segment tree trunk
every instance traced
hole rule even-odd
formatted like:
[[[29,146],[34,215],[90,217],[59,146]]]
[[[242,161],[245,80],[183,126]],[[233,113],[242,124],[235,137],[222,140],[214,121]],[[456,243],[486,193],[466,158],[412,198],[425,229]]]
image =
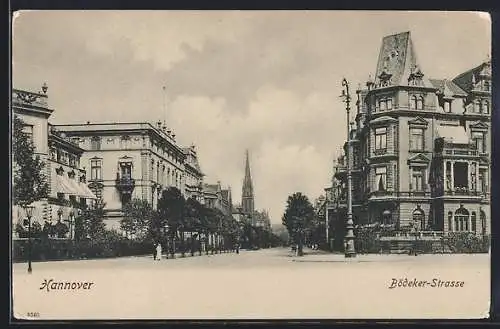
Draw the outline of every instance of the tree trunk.
[[[181,257],[184,258],[185,256],[185,246],[184,231],[182,231],[180,232],[181,244]]]

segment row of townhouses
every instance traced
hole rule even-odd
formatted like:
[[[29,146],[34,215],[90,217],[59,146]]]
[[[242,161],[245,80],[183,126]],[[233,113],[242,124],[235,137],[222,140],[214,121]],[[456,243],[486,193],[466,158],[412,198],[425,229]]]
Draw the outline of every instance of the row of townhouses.
[[[491,104],[491,64],[490,59],[452,79],[430,79],[419,65],[409,32],[383,37],[374,79],[369,78],[364,88],[358,86],[355,119],[350,128],[350,143],[344,143],[343,153],[336,162],[331,186],[326,189],[326,209],[331,236],[337,235],[345,229],[347,205],[347,166],[345,153],[350,145],[350,167],[352,171],[352,204],[354,225],[380,223],[400,228],[412,226],[420,230],[447,232],[467,231],[479,234],[490,234],[490,208]]]
[[[201,203],[220,210],[231,217],[233,208],[230,188],[223,189],[220,182],[213,184],[204,184],[204,175],[200,167],[195,146],[182,147],[177,143],[175,134],[162,123],[94,123],[55,125],[49,123],[49,119],[54,110],[49,107],[46,84],[40,92],[33,92],[14,89],[12,96],[12,113],[20,117],[25,124],[24,130],[31,138],[37,154],[45,164],[45,175],[49,184],[49,197],[36,203],[32,219],[42,225],[46,222],[53,223],[60,221],[70,225],[82,204],[90,205],[98,201],[105,205],[105,222],[108,228],[119,230],[123,205],[135,198],[146,200],[155,208],[163,190],[172,186],[177,187],[186,198],[195,198]],[[23,209],[13,206],[13,226],[24,223],[25,215]]]

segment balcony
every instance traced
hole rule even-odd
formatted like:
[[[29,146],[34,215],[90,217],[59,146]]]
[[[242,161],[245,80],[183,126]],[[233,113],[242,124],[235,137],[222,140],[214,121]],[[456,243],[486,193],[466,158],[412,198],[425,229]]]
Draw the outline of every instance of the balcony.
[[[126,176],[124,177],[119,177],[117,174],[117,177],[115,181],[116,188],[123,194],[131,194],[134,189],[135,185],[135,180],[132,178]]]
[[[453,189],[447,189],[444,191],[444,195],[447,196],[455,196],[476,197],[480,197],[484,198],[488,197],[489,199],[489,193],[481,191],[471,190],[470,190],[466,187],[456,187],[452,190]]]
[[[429,198],[431,195],[430,191],[373,191],[368,194],[369,198],[383,198],[387,197],[394,198]]]

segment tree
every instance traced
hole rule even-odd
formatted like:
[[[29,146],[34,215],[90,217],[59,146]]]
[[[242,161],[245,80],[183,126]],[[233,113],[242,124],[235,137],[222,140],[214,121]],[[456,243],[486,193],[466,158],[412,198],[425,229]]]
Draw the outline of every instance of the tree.
[[[120,223],[121,229],[125,231],[129,235],[143,241],[151,225],[154,215],[154,211],[151,206],[147,201],[139,199],[133,199],[132,201],[126,204],[123,208],[123,212],[124,216]]]
[[[45,165],[38,155],[35,155],[35,148],[31,139],[23,130],[26,125],[20,117],[14,116],[12,149],[13,155],[13,200],[14,204],[23,207],[27,206],[48,196],[49,187],[44,174]]]
[[[286,210],[282,218],[282,224],[286,227],[293,242],[298,245],[298,255],[303,256],[303,251],[304,235],[307,229],[311,228],[311,223],[314,217],[314,209],[307,197],[299,192],[298,192],[288,197]]]
[[[185,201],[179,189],[175,187],[170,187],[163,192],[158,204],[158,209],[160,218],[165,219],[169,227],[169,238],[175,243],[175,239],[179,230],[181,230],[184,225],[184,205]],[[171,252],[173,258],[175,254],[175,244],[174,244]]]
[[[105,236],[105,225],[103,221],[104,215],[104,205],[101,201],[94,206],[95,207],[84,209],[82,210],[78,217],[75,218],[75,241],[79,242],[83,240],[88,240],[95,244],[102,242]]]
[[[185,204],[185,216],[184,214],[185,230],[192,232],[196,232],[196,235],[199,239],[201,228],[201,211],[202,205],[194,198],[189,198]],[[190,252],[193,257],[194,254],[194,242],[193,236],[191,236],[190,243]]]

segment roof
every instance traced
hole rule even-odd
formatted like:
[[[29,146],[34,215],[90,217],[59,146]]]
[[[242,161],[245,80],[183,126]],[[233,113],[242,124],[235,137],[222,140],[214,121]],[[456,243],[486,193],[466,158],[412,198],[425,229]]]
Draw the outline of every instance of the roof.
[[[467,96],[467,93],[463,90],[456,84],[452,81],[447,79],[429,79],[430,83],[442,93],[446,95],[455,96]]]
[[[473,68],[467,71],[460,74],[456,77],[453,80],[453,82],[466,92],[468,92],[472,91],[473,86],[472,85],[472,77],[474,76],[475,79],[477,79],[479,75],[483,70],[484,69],[490,73],[491,67],[491,62],[492,61],[488,60]]]
[[[470,144],[470,139],[466,131],[463,126],[457,126],[439,125],[436,129],[437,135],[442,138],[446,141],[457,144]]]

